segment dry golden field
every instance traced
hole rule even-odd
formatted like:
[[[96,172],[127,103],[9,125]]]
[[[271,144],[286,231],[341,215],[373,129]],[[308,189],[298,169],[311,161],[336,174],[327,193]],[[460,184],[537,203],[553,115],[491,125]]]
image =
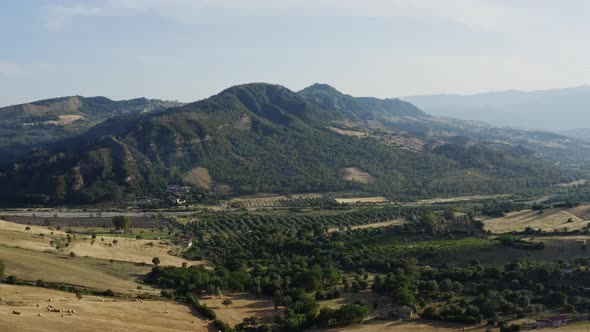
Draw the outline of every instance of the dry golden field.
[[[223,295],[221,299],[214,297],[205,297],[200,299],[201,303],[205,304],[215,311],[219,319],[234,326],[235,324],[242,323],[243,319],[248,317],[255,316],[260,318],[267,323],[272,323],[274,319],[274,316],[280,312],[274,309],[274,303],[272,299],[254,296],[254,295],[243,293],[237,293],[235,294],[231,294]],[[234,302],[226,309],[222,304],[223,299],[230,299]]]
[[[189,307],[172,302],[164,301],[145,301],[127,300],[89,296],[83,296],[81,300],[76,298],[75,294],[34,287],[6,285],[2,285],[0,289],[0,331],[11,332],[36,331],[40,332],[63,331],[151,331],[155,332],[166,331],[209,331],[208,323],[194,315]],[[58,309],[75,310],[74,314],[51,312],[47,310],[48,304]],[[20,312],[20,315],[12,313],[14,311]]]
[[[484,221],[485,229],[497,233],[506,233],[514,231],[522,231],[529,227],[536,229],[541,229],[545,231],[563,231],[567,228],[568,231],[580,229],[586,226],[588,222],[584,220],[588,215],[588,206],[569,209],[563,209],[559,208],[553,209],[547,209],[541,214],[537,211],[529,210],[525,210],[509,213],[504,217],[486,220]],[[571,218],[572,222],[568,222]]]

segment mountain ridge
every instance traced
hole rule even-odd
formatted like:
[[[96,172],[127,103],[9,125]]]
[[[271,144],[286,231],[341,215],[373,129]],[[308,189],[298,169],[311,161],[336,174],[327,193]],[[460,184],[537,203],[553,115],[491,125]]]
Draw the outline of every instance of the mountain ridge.
[[[412,103],[432,115],[445,116],[486,122],[492,125],[496,126],[555,131],[559,131],[578,128],[580,122],[590,122],[590,117],[587,112],[590,107],[590,86],[582,85],[576,87],[544,90],[526,91],[511,90],[507,91],[495,91],[468,95],[446,94],[408,96],[399,98]]]
[[[152,195],[164,192],[167,185],[184,182],[188,174],[197,169],[207,170],[212,180],[212,189],[239,194],[262,192],[297,192],[354,190],[395,196],[399,198],[442,194],[493,193],[512,191],[518,188],[539,188],[570,178],[556,168],[508,146],[489,149],[485,145],[468,143],[468,139],[430,137],[422,149],[408,150],[388,141],[401,137],[398,130],[383,123],[383,129],[375,129],[384,116],[365,107],[354,97],[331,90],[314,91],[311,98],[304,93],[297,93],[278,85],[263,83],[251,83],[228,88],[209,98],[161,112],[139,114],[131,113],[109,119],[72,138],[67,138],[38,149],[0,170],[0,199],[30,204],[95,203],[133,196]],[[372,133],[365,137],[349,136],[347,132],[330,130],[331,125],[365,126]],[[380,101],[390,105],[388,115],[395,119],[413,109],[404,102]],[[369,182],[357,182],[343,178],[343,170],[357,170],[368,176]],[[419,112],[413,112],[411,116],[403,115],[404,121],[439,121]],[[422,134],[405,133],[405,139],[420,139]],[[358,118],[364,112],[371,112],[372,117],[366,119]]]

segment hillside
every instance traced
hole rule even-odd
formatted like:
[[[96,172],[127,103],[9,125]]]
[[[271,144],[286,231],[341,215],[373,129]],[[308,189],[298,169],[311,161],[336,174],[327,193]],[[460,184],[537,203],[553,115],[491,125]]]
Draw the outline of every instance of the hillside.
[[[35,147],[79,134],[91,127],[109,118],[124,114],[158,111],[171,107],[181,105],[178,103],[152,99],[140,98],[129,100],[116,101],[103,97],[93,97],[71,96],[38,101],[30,103],[16,105],[0,108],[0,159],[5,159],[19,155]]]
[[[574,134],[568,136],[545,131],[526,130],[514,128],[498,128],[483,122],[429,115],[413,104],[397,99],[382,99],[366,97],[354,97],[340,93],[336,89],[318,85],[314,85],[300,92],[304,95],[308,95],[312,89],[315,100],[322,102],[324,107],[335,112],[343,112],[343,106],[347,105],[353,110],[361,109],[366,112],[370,112],[374,115],[366,121],[355,121],[353,117],[339,123],[338,131],[350,134],[357,133],[378,138],[388,144],[402,148],[421,151],[447,143],[455,143],[473,145],[484,145],[489,149],[511,150],[525,149],[516,153],[534,153],[536,158],[545,159],[555,163],[560,163],[562,167],[575,170],[586,169],[585,162],[590,156],[590,144],[581,137],[577,138]]]
[[[407,149],[383,140],[385,134],[362,138],[341,133],[331,129],[344,123],[361,125],[367,123],[374,127],[380,115],[356,101],[336,112],[330,103],[319,103],[317,98],[305,98],[306,93],[296,93],[277,85],[257,83],[231,87],[210,98],[164,112],[123,116],[103,122],[82,135],[37,150],[2,170],[0,175],[1,193],[3,201],[35,203],[90,203],[118,199],[128,195],[145,195],[163,192],[168,184],[181,183],[189,173],[206,174],[209,187],[218,192],[240,194],[263,192],[282,192],[357,190],[395,196],[399,198],[442,194],[489,193],[510,192],[524,188],[540,188],[569,178],[557,169],[528,156],[522,149],[511,148],[491,149],[483,145],[468,144],[458,139],[441,140],[425,149]],[[359,114],[372,113],[375,120],[359,121]],[[406,115],[411,108],[408,104],[395,102]],[[406,138],[421,138],[404,133]],[[424,117],[423,113],[416,111],[416,116]]]
[[[428,113],[437,116],[444,116],[486,122],[496,126],[504,126],[516,128],[539,129],[553,131],[559,131],[579,128],[581,124],[590,122],[590,116],[588,112],[590,108],[590,86],[586,85],[572,88],[532,91],[519,91],[515,90],[483,93],[471,95],[429,95],[401,97],[401,99],[412,103]]]

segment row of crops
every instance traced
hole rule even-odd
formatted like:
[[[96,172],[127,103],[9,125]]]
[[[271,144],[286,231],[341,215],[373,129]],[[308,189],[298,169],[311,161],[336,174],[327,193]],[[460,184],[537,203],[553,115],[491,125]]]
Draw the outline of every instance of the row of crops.
[[[407,214],[401,207],[385,207],[383,208],[367,208],[350,211],[319,213],[266,214],[209,212],[196,215],[193,220],[186,224],[186,232],[194,238],[193,252],[198,253],[198,259],[210,259],[241,256],[252,257],[259,255],[267,255],[256,250],[261,244],[282,243],[286,239],[297,239],[306,233],[319,234],[324,233],[330,228],[344,229],[348,227],[405,218]]]
[[[306,197],[287,199],[251,199],[239,201],[241,206],[248,208],[276,207],[302,207],[319,206],[332,205],[337,204],[336,200],[331,197],[323,196],[321,197]]]
[[[369,247],[373,256],[383,259],[399,259],[403,258],[414,257],[426,262],[437,263],[443,263],[466,257],[471,257],[479,251],[489,249],[500,245],[499,241],[495,239],[483,238],[473,238],[452,239],[440,239],[425,241],[414,241],[406,243],[398,241],[392,243]]]

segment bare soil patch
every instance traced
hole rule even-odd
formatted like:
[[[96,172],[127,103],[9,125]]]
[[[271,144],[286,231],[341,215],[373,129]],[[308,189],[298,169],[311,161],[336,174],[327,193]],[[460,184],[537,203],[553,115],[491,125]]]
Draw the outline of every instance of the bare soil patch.
[[[184,175],[183,180],[199,187],[210,189],[213,182],[208,169],[203,167],[196,167]]]
[[[370,136],[369,134],[365,132],[352,130],[348,129],[343,129],[330,126],[325,127],[331,131],[332,131],[342,135],[351,136],[359,138],[365,138]]]
[[[342,176],[345,180],[366,184],[374,181],[374,177],[373,176],[357,167],[348,167],[340,170]]]
[[[274,309],[274,303],[272,299],[261,297],[257,297],[253,295],[244,293],[237,293],[235,294],[229,294],[225,295],[220,299],[213,297],[205,297],[199,300],[200,302],[205,304],[216,312],[218,318],[225,322],[234,326],[235,324],[242,323],[244,318],[255,316],[260,318],[267,323],[273,323],[274,317],[279,311]],[[222,304],[223,299],[230,299],[234,302],[227,309]]]
[[[378,197],[364,197],[342,198],[335,198],[335,200],[339,203],[344,204],[349,203],[347,204],[362,203],[384,203],[389,201],[386,198],[381,196],[376,196]]]

